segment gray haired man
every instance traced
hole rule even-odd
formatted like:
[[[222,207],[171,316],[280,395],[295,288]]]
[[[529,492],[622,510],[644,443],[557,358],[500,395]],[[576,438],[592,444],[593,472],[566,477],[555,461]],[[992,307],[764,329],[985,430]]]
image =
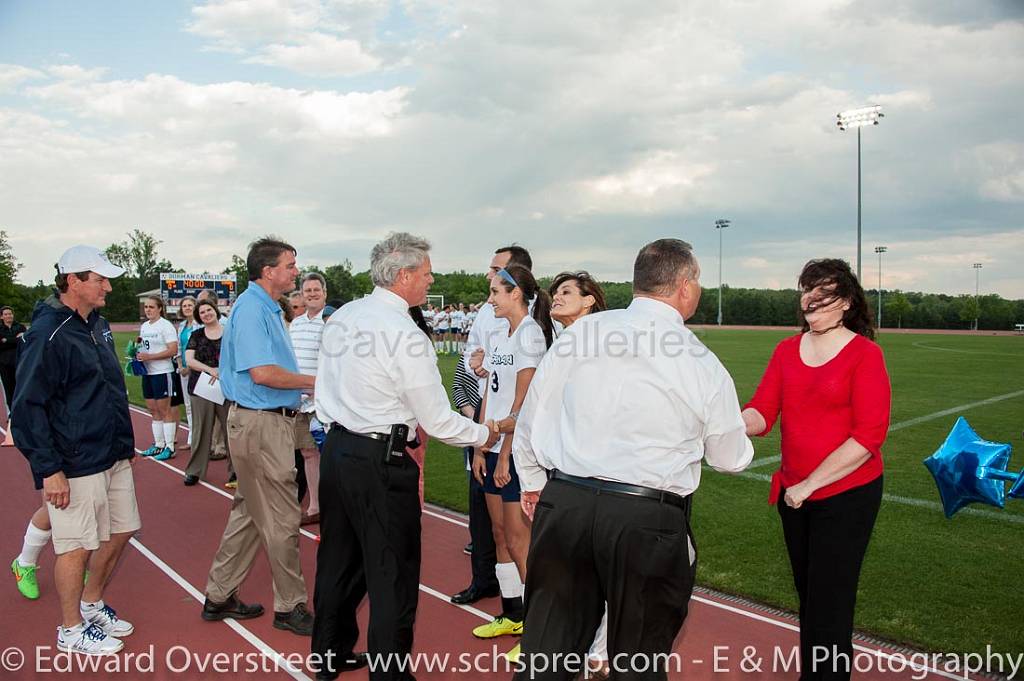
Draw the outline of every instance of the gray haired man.
[[[419,468],[405,450],[414,446],[417,424],[431,436],[453,446],[488,446],[498,439],[492,423],[479,424],[451,410],[437,366],[434,345],[409,316],[409,307],[423,305],[432,280],[428,241],[403,233],[394,233],[371,249],[372,294],[342,306],[324,327],[314,394],[317,418],[329,428],[321,463],[321,541],[318,551],[312,650],[325,661],[316,678],[327,679],[365,664],[365,657],[352,653],[359,634],[355,611],[366,594],[371,602],[367,649],[375,656],[406,656],[411,652],[420,572],[420,506],[418,492]],[[389,670],[371,670],[369,679],[412,679],[408,672],[398,670],[398,661],[393,659]]]

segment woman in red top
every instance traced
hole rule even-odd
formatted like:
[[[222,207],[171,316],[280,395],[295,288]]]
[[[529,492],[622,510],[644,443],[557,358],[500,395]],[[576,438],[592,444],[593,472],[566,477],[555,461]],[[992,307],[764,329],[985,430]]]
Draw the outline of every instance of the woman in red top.
[[[874,341],[874,330],[864,291],[845,261],[829,259],[808,262],[799,278],[803,333],[779,342],[753,398],[743,411],[748,435],[765,435],[782,413],[781,468],[773,474],[769,503],[777,504],[800,604],[801,681],[850,678],[854,613],[859,573],[882,498],[882,445],[888,431],[891,391],[882,351]]]

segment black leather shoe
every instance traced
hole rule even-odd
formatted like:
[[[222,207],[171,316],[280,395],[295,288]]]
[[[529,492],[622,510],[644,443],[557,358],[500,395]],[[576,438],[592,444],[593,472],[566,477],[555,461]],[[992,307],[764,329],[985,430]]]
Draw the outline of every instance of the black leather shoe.
[[[454,595],[450,598],[450,602],[458,605],[462,605],[474,603],[484,598],[494,597],[498,596],[500,592],[497,585],[493,585],[487,588],[480,588],[473,583],[468,588]]]
[[[354,671],[368,666],[367,653],[363,652],[361,653],[355,653],[348,656],[343,656],[340,660],[336,658],[330,658],[334,668],[332,672],[325,669],[316,673],[316,681],[330,681],[337,678],[340,673]]]
[[[296,634],[304,636],[312,636],[314,617],[308,612],[305,605],[300,603],[292,610],[288,612],[275,612],[274,616],[273,627],[280,629],[290,631]]]
[[[241,620],[261,616],[264,612],[263,606],[259,604],[246,604],[240,601],[237,594],[233,594],[228,600],[222,603],[216,603],[206,598],[202,612],[202,618],[207,621],[217,621],[229,618]]]
[[[193,486],[197,484],[199,480],[198,476],[192,475],[186,475],[184,479],[184,486]]]

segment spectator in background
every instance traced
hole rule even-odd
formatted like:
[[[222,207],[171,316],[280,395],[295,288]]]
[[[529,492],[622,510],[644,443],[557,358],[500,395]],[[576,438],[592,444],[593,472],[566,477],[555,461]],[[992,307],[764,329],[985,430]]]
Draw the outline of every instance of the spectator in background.
[[[215,429],[220,427],[223,439],[227,440],[226,428],[228,412],[228,404],[218,404],[195,394],[195,388],[203,372],[219,380],[219,364],[221,341],[224,329],[216,305],[204,299],[194,310],[194,319],[202,325],[191,333],[185,355],[188,367],[191,371],[188,377],[187,391],[192,395],[194,420],[192,455],[188,464],[184,481],[185,486],[193,486],[201,479],[205,479],[212,446],[212,436]],[[234,477],[232,466],[229,460],[229,470]]]
[[[23,325],[15,321],[13,309],[7,305],[0,309],[0,358],[0,380],[3,384],[6,411],[9,411],[12,403],[16,380],[15,374],[17,351],[17,341],[25,333],[26,329]]]
[[[286,320],[290,324],[297,317],[305,312],[305,304],[301,290],[298,290],[291,293],[288,297],[287,301]]]
[[[190,336],[195,329],[201,328],[202,324],[197,322],[195,314],[196,298],[192,296],[185,296],[180,302],[178,311],[179,323],[177,327],[179,344],[178,371],[180,377],[188,384],[189,370],[185,356]],[[189,431],[187,442],[187,448],[192,446],[193,421],[190,394],[189,390],[183,389],[181,394],[186,413],[186,418]]]
[[[152,415],[152,429],[154,444],[143,452],[141,456],[153,456],[158,460],[167,460],[174,456],[177,419],[172,412],[171,401],[174,390],[173,375],[175,371],[173,359],[178,354],[178,337],[174,326],[164,318],[165,303],[160,296],[149,296],[144,303],[144,310],[147,320],[141,325],[140,334],[142,349],[136,357],[144,363],[147,373],[142,378],[143,396]]]
[[[289,331],[300,373],[315,377],[317,372],[317,361],[325,320],[330,314],[325,306],[327,290],[325,278],[317,272],[311,272],[302,277],[299,294],[303,303],[303,311],[295,316],[290,325]],[[319,476],[320,452],[311,434],[311,422],[315,415],[315,407],[311,395],[303,394],[300,410],[295,419],[295,448],[299,450],[302,461],[297,461],[297,467],[303,466],[309,497],[309,504],[301,519],[301,524],[314,524],[320,522],[319,499]],[[291,294],[291,301],[294,306],[295,294]]]
[[[222,428],[218,426],[213,429],[212,450],[210,457],[211,462],[227,458],[227,446],[226,437],[222,434],[226,432],[226,426]],[[196,301],[201,302],[205,300],[209,301],[218,311],[219,316],[222,323],[226,320],[226,316],[220,312],[220,303],[215,291],[208,289],[199,293]],[[233,472],[231,478],[235,478]]]

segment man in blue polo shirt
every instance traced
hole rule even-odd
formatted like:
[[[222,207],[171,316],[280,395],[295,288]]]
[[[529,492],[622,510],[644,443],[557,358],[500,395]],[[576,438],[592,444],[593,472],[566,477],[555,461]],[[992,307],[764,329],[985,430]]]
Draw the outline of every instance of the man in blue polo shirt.
[[[302,635],[311,636],[313,619],[305,607],[308,597],[299,562],[299,533],[301,510],[298,503],[294,448],[294,422],[302,391],[311,394],[316,377],[300,374],[278,298],[294,289],[298,273],[294,247],[270,237],[252,243],[246,260],[251,285],[238,297],[226,326],[221,346],[220,377],[225,397],[231,401],[227,424],[229,449],[238,482],[226,528],[210,569],[202,618],[209,621],[258,617],[263,613],[262,605],[242,603],[236,591],[250,570],[261,541],[270,561],[274,591],[274,627]]]

